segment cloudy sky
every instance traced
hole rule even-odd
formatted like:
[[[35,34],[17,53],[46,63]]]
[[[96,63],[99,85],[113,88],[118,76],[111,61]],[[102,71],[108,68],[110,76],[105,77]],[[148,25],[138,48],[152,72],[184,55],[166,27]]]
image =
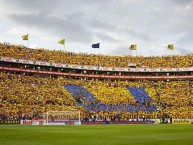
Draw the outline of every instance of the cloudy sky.
[[[29,34],[29,48],[43,48],[55,50],[64,50],[63,46],[57,43],[60,39],[64,38],[66,39],[65,50],[68,51],[98,54],[99,50],[90,48],[93,43],[100,43],[100,51],[101,53],[109,55],[134,55],[137,53],[128,49],[131,44],[137,44],[138,47],[137,52],[138,55],[150,56],[165,55],[179,54],[181,55],[193,53],[193,0],[0,0],[0,42],[9,42],[13,44],[20,44],[27,45],[27,42],[22,40],[21,37],[24,34]],[[173,43],[175,47],[174,52],[165,48],[168,43]]]

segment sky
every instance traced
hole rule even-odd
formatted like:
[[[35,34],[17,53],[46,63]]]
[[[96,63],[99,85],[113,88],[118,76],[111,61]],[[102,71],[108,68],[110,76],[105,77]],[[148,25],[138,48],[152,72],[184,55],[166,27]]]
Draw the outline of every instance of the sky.
[[[115,55],[140,55],[147,56],[180,55],[193,54],[193,0],[0,0],[0,42],[8,42],[12,44],[27,45],[27,41],[22,41],[21,36],[25,34],[29,34],[29,48],[43,48],[53,50],[59,50],[80,53]],[[137,44],[137,51],[128,50],[131,44]],[[100,43],[100,49],[92,49],[91,44]],[[65,48],[57,42],[65,37]],[[167,44],[174,44],[174,51],[167,49]]]

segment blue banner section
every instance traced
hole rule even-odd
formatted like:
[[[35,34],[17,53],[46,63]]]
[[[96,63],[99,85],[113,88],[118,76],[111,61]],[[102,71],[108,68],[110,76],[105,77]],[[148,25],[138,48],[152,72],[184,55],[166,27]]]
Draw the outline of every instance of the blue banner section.
[[[152,100],[148,94],[143,88],[139,88],[139,90],[135,88],[132,88],[132,92],[131,93],[134,97],[139,103],[138,105],[124,104],[114,104],[106,105],[108,104],[103,104],[90,92],[80,85],[70,84],[63,85],[67,91],[70,92],[76,101],[76,104],[79,105],[84,106],[88,112],[95,111],[93,112],[106,111],[116,111],[120,113],[123,112],[136,112],[140,111],[147,112],[154,112],[158,111],[156,106],[155,105],[151,105],[149,104]]]
[[[127,88],[135,99],[140,103],[147,103],[152,101],[152,99],[148,94],[143,87],[141,87],[137,88],[128,86]]]

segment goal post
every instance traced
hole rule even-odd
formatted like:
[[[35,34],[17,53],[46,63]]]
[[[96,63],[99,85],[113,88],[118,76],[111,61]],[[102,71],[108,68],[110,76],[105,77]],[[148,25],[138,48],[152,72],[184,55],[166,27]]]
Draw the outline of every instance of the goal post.
[[[45,113],[43,113],[44,121],[44,125],[64,125],[68,124],[81,125],[80,112],[81,111],[48,111]]]

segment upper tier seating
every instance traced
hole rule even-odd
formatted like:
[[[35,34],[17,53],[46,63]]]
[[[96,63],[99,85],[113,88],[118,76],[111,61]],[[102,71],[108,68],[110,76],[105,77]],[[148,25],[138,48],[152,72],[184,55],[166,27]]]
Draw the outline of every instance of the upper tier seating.
[[[136,64],[136,67],[139,68],[145,67],[152,68],[171,68],[188,67],[192,67],[193,65],[193,55],[179,56],[181,55],[172,56],[156,57],[130,56],[115,56],[101,55],[103,54],[97,55],[82,53],[76,53],[60,51],[54,51],[42,49],[32,49],[26,48],[23,46],[12,45],[5,43],[1,43],[0,46],[0,57],[8,57],[20,59],[25,59],[35,61],[39,61],[52,62],[59,63],[57,62],[68,64],[89,65],[97,66],[114,67],[128,67],[128,63],[131,64]]]

